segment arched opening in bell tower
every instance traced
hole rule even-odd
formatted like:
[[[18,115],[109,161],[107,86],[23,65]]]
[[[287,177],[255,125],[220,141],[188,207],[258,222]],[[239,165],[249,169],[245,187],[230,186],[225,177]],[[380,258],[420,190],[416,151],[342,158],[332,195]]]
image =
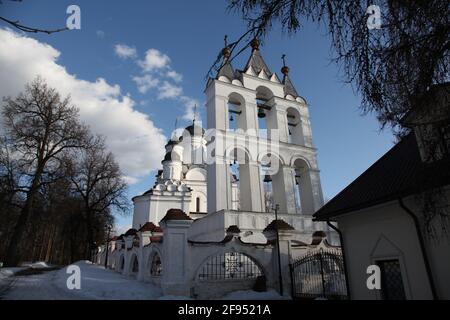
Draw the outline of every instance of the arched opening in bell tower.
[[[272,176],[274,173],[272,167],[271,158],[269,154],[263,156],[260,160],[261,165],[260,176],[262,180],[263,190],[264,191],[263,196],[264,204],[265,208],[265,212],[271,212],[275,205],[274,197],[273,192],[273,181]]]
[[[314,201],[313,197],[312,184],[309,166],[305,160],[301,159],[296,159],[293,164],[295,175],[295,193],[296,209],[297,213],[306,214],[310,214],[314,213]]]
[[[291,107],[287,109],[287,115],[286,113],[287,118],[288,134],[288,143],[290,143],[298,145],[304,145],[304,139],[301,120],[300,113],[298,109],[294,108]]]
[[[233,191],[233,185],[237,186],[237,190],[233,196],[232,202],[234,202],[234,206],[236,210],[247,211],[251,211],[251,200],[252,196],[251,191],[251,179],[250,175],[249,164],[250,158],[248,152],[242,148],[237,147],[232,149],[229,153],[228,157],[230,168],[230,178],[231,188]]]
[[[227,118],[228,122],[228,129],[233,130],[241,129],[244,130],[246,129],[245,125],[246,121],[245,116],[246,118],[245,110],[244,105],[245,107],[245,102],[244,98],[240,95],[236,93],[231,93],[228,98],[227,106],[228,116]]]
[[[264,138],[269,138],[270,136],[269,130],[277,128],[276,123],[276,115],[273,110],[273,103],[272,99],[274,96],[271,90],[264,86],[260,86],[256,88],[256,103],[257,107],[258,129],[258,133],[259,137]]]

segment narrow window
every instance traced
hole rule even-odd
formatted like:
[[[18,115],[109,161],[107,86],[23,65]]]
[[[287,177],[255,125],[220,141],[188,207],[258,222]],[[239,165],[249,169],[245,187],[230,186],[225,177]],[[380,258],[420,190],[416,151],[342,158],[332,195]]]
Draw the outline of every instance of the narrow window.
[[[196,212],[200,212],[200,199],[198,196],[196,199]]]
[[[377,264],[380,268],[381,274],[381,292],[383,300],[405,300],[405,293],[399,260],[397,259],[388,260],[378,261]]]

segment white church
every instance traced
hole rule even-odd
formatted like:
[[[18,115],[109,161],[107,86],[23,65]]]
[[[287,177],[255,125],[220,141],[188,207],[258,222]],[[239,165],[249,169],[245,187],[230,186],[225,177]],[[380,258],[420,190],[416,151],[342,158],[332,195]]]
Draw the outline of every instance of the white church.
[[[229,60],[231,51],[227,46],[222,51],[223,60],[215,78],[209,79],[205,89],[207,125],[204,129],[196,118],[185,130],[176,130],[166,145],[166,153],[154,185],[146,192],[133,198],[134,210],[132,229],[108,242],[108,250],[102,247],[96,257],[97,262],[138,279],[160,285],[165,294],[185,295],[196,298],[215,297],[234,290],[255,288],[256,283],[263,284],[262,288],[278,288],[285,295],[291,295],[294,289],[290,267],[294,260],[316,250],[330,249],[339,250],[339,237],[333,226],[322,222],[313,222],[312,215],[324,204],[317,161],[317,153],[313,143],[308,103],[298,93],[289,77],[289,68],[284,64],[281,69],[282,77],[271,71],[261,55],[258,39],[251,42],[250,58],[242,70],[235,69]]]

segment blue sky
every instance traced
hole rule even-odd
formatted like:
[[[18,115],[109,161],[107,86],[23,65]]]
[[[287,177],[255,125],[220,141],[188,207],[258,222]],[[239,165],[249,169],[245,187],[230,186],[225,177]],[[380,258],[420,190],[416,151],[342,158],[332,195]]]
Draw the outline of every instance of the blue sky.
[[[187,103],[197,100],[200,104],[200,111],[204,116],[204,99],[205,75],[223,44],[223,38],[226,33],[232,41],[245,31],[245,25],[237,13],[226,12],[226,1],[93,1],[25,1],[19,3],[4,1],[0,8],[4,16],[21,21],[29,25],[50,28],[57,28],[65,25],[67,7],[72,3],[81,7],[81,30],[68,31],[51,35],[27,35],[56,49],[60,54],[56,59],[57,64],[64,67],[67,74],[76,75],[76,79],[94,83],[102,77],[110,87],[120,86],[120,99],[132,99],[132,109],[147,116],[156,131],[168,136],[173,128],[175,119],[186,114]],[[326,198],[331,198],[367,168],[392,146],[394,139],[389,131],[380,132],[378,123],[372,115],[362,116],[359,111],[360,99],[348,84],[344,84],[338,66],[330,62],[331,52],[330,43],[323,29],[306,22],[303,29],[294,36],[284,35],[277,27],[271,32],[261,48],[262,54],[270,68],[280,74],[281,54],[286,54],[291,78],[300,94],[309,101],[314,140],[317,148],[323,190]],[[130,197],[146,190],[153,185],[154,167],[156,162],[148,161],[148,172],[134,171],[133,183],[129,191]],[[160,86],[166,82],[183,91],[172,93],[177,97],[161,98],[161,90],[155,87],[140,91],[134,78],[146,75],[158,80]],[[154,48],[161,56],[170,59],[163,68],[144,72],[146,52]],[[114,46],[119,44],[133,48],[137,51],[126,59],[118,56]],[[250,52],[245,52],[233,63],[235,67],[242,68]],[[131,216],[118,218],[118,225],[131,225]],[[128,166],[134,159],[122,157],[120,161],[126,161]],[[148,134],[146,144],[151,144],[152,134]],[[116,153],[126,153],[127,149],[115,149]],[[169,71],[174,71],[173,77],[166,76]],[[179,124],[188,124],[188,120],[180,120]],[[96,119],[94,126],[102,120]],[[124,117],[123,122],[129,121]],[[109,112],[104,108],[102,112]]]

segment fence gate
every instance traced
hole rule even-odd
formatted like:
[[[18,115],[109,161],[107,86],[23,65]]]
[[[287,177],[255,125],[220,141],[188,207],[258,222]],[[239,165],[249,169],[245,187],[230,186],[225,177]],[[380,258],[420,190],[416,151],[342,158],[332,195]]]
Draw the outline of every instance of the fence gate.
[[[295,261],[290,265],[292,289],[292,297],[295,299],[312,299],[321,297],[328,299],[347,299],[347,291],[344,267],[344,263],[341,251],[338,249],[322,249],[310,252]]]

